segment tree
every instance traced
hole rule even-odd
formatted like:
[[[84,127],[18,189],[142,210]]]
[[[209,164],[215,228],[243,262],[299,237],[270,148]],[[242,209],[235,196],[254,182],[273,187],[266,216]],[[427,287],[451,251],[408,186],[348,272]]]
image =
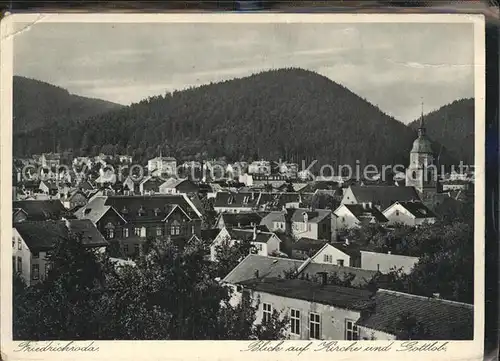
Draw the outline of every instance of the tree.
[[[246,239],[246,240],[234,242],[230,242],[230,240],[225,240],[219,245],[217,245],[215,250],[216,254],[216,270],[217,276],[223,278],[233,269],[248,255],[254,250],[255,250],[255,246],[251,245],[250,239]]]
[[[210,199],[206,196],[201,199],[202,209],[201,208],[202,217],[202,226],[204,229],[208,229],[213,227],[216,220],[217,214],[217,213],[214,209],[213,203],[213,199]]]
[[[398,317],[396,323],[394,327],[396,338],[399,340],[431,340],[430,334],[425,326],[420,322],[417,319],[412,313],[408,311],[409,312],[402,312]]]

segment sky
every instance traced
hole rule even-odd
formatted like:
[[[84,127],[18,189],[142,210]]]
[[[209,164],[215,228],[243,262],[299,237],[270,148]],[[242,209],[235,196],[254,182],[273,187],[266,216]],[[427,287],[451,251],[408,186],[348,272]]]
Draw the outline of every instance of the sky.
[[[407,123],[419,117],[423,100],[426,113],[458,99],[474,96],[474,45],[472,24],[372,23],[275,23],[250,24],[246,23],[154,23],[117,24],[95,23],[48,23],[40,22],[14,35],[14,74],[44,81],[67,89],[70,93],[107,100],[127,105],[151,96],[208,83],[243,77],[269,69],[288,67],[299,67],[313,71],[345,86],[400,121]]]

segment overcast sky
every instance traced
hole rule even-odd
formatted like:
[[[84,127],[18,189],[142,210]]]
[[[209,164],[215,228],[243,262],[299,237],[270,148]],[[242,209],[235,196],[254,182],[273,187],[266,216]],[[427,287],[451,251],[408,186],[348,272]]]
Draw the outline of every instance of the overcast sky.
[[[473,24],[286,24],[160,24],[38,23],[14,37],[14,74],[45,81],[68,89],[71,93],[108,100],[123,104],[137,102],[146,97],[192,86],[244,76],[270,68],[299,67],[317,72],[347,87],[397,119],[406,123],[419,117],[422,96],[426,113],[456,99],[473,96]]]

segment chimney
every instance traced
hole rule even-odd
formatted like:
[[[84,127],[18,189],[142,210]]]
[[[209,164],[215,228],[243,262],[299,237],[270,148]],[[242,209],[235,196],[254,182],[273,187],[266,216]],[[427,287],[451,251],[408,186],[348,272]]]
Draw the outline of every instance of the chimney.
[[[366,209],[366,204],[364,201],[362,204],[363,209]]]
[[[391,255],[391,251],[389,249],[387,252],[388,255]]]
[[[70,230],[70,224],[69,220],[63,217],[61,218],[65,223],[65,225],[68,230]]]
[[[345,240],[345,244],[347,247],[350,243],[349,244],[349,239],[346,238]]]
[[[259,271],[260,270],[256,269],[254,271],[254,278],[259,278]]]
[[[253,231],[253,240],[255,241],[257,237],[257,228],[258,227],[254,226]]]
[[[368,202],[368,208],[371,209],[373,204],[371,203],[373,202]]]
[[[433,293],[433,298],[440,299],[441,297],[440,298],[440,293]]]

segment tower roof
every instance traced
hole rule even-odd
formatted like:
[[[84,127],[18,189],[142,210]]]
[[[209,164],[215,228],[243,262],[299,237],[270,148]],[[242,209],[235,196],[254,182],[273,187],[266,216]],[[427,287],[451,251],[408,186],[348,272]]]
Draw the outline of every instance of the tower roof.
[[[413,146],[411,152],[414,153],[428,153],[432,154],[433,153],[431,141],[427,138],[426,133],[426,131],[424,123],[423,106],[423,101],[422,104],[422,109],[419,128],[418,129],[418,138],[414,141]]]

